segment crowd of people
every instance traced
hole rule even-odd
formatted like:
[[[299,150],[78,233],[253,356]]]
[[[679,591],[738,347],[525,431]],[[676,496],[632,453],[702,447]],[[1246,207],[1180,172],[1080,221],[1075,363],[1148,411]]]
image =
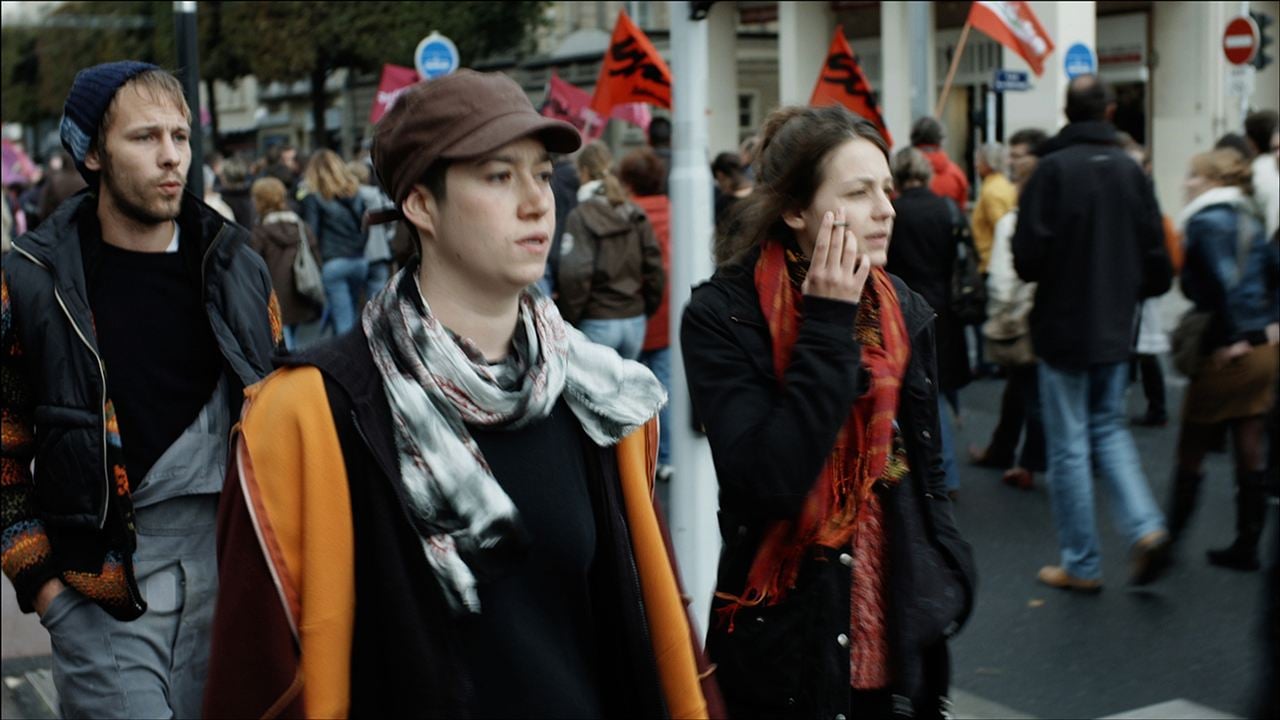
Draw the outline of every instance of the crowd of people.
[[[1010,487],[1047,486],[1060,554],[1035,577],[1060,590],[1095,594],[1103,587],[1092,478],[1105,488],[1131,560],[1129,583],[1155,583],[1175,559],[1196,505],[1205,456],[1231,431],[1236,471],[1237,537],[1208,561],[1240,571],[1257,570],[1265,510],[1268,426],[1274,470],[1280,316],[1276,113],[1251,114],[1244,133],[1191,158],[1184,206],[1172,221],[1159,207],[1150,177],[1150,152],[1114,129],[1111,91],[1091,74],[1071,80],[1061,132],[1029,127],[979,149],[977,190],[944,151],[941,123],[922,117],[896,154],[873,124],[840,106],[778,108],[740,148],[712,159],[715,272],[671,323],[670,122],[654,119],[647,144],[617,159],[566,123],[541,116],[509,77],[466,70],[409,89],[377,125],[361,159],[274,145],[261,160],[210,156],[201,199],[185,191],[192,116],[174,75],[128,60],[82,70],[66,98],[60,153],[41,184],[7,198],[3,284],[3,565],[24,612],[36,612],[50,633],[60,710],[65,717],[344,716],[945,717],[949,711],[950,641],[972,613],[977,585],[973,553],[951,516],[962,493],[956,437],[963,389],[979,376],[1004,378],[1000,417],[990,441],[962,460],[1000,470]],[[661,509],[672,474],[666,408],[671,393],[687,393],[715,464],[723,548],[706,638],[695,637]],[[1168,423],[1163,357],[1190,379],[1182,407],[1173,494],[1165,511],[1152,493],[1128,425]],[[1192,308],[1169,334],[1158,305],[1176,277]],[[679,331],[688,387],[671,387],[671,336]],[[1147,414],[1127,418],[1126,389],[1141,374]]]

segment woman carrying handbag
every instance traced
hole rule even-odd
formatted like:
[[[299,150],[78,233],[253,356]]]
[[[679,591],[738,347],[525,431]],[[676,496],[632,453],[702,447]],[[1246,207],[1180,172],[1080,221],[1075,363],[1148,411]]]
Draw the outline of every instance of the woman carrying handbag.
[[[321,262],[317,238],[296,213],[287,208],[285,185],[279,180],[268,176],[254,182],[250,191],[260,223],[252,230],[251,245],[266,261],[274,289],[279,301],[286,348],[291,351],[296,350],[298,325],[319,319],[324,307],[322,285],[317,296],[314,292],[308,293],[308,285],[305,277],[301,283],[296,270],[302,257],[303,241],[312,261],[310,265],[314,272]],[[312,282],[318,282],[319,277],[317,272]]]

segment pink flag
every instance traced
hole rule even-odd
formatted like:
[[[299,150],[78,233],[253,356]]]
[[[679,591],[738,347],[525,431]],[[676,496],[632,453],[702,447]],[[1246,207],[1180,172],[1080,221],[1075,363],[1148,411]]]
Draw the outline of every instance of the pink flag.
[[[647,103],[626,103],[615,106],[609,117],[622,120],[638,127],[647,132],[652,117],[650,107]]]
[[[420,80],[416,69],[388,64],[384,64],[381,78],[370,114],[370,124],[376,124],[383,115],[389,110],[401,93]]]
[[[601,136],[608,120],[602,119],[590,108],[591,94],[584,90],[560,78],[553,71],[549,82],[546,98],[540,114],[568,122],[578,128],[585,142],[592,142]]]

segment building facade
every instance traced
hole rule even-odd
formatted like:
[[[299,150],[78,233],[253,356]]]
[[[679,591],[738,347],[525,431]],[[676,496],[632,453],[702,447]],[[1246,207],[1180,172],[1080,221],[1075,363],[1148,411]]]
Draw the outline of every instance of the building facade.
[[[1054,132],[1066,122],[1061,110],[1068,79],[1063,61],[1067,48],[1080,43],[1092,52],[1099,76],[1114,87],[1118,101],[1116,125],[1153,149],[1155,179],[1162,206],[1170,214],[1181,206],[1181,181],[1190,155],[1208,148],[1224,133],[1241,130],[1244,109],[1280,108],[1280,67],[1276,62],[1256,73],[1252,91],[1243,100],[1234,93],[1230,67],[1222,51],[1222,32],[1230,18],[1248,9],[1275,18],[1280,14],[1280,2],[1030,2],[1031,6],[1056,44],[1041,77],[1031,76],[1030,90],[998,93],[993,85],[996,70],[1030,70],[1021,59],[977,31],[969,34],[942,117],[948,153],[971,174],[973,153],[983,142],[1001,139],[1026,126]],[[912,120],[937,108],[941,87],[969,10],[970,2],[822,2],[716,2],[706,20],[709,25],[708,157],[737,147],[741,140],[755,132],[766,114],[781,103],[806,103],[836,26],[841,27],[879,97],[890,131],[900,144],[906,141]],[[534,56],[476,64],[479,69],[506,71],[540,104],[551,73],[591,91],[619,11],[625,10],[669,60],[671,12],[687,12],[688,3],[609,0],[550,4]],[[312,146],[308,82],[261,86],[248,77],[233,87],[217,83],[220,146],[261,152],[270,143],[286,140],[306,150]],[[370,134],[368,119],[378,76],[338,71],[326,82],[331,102],[326,119],[332,143],[350,157]],[[641,131],[615,121],[604,138],[616,151],[645,142]]]

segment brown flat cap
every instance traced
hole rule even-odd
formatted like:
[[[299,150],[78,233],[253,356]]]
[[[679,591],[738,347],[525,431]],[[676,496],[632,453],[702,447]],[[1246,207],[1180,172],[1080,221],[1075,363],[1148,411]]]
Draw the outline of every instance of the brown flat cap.
[[[465,68],[452,74],[415,85],[401,95],[376,126],[371,154],[375,170],[384,189],[398,207],[437,159],[462,160],[475,158],[515,140],[529,136],[538,136],[551,152],[570,153],[582,144],[578,130],[568,123],[539,115],[519,85],[503,73],[481,73]]]

